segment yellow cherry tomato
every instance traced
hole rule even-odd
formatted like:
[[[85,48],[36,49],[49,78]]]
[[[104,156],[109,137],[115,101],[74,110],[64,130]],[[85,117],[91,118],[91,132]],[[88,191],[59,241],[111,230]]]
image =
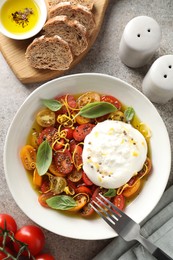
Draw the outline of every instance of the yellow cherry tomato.
[[[33,183],[35,186],[40,187],[42,183],[42,176],[39,175],[37,169],[35,168],[33,175]]]
[[[37,113],[36,118],[36,120],[39,125],[43,127],[49,127],[54,125],[55,123],[55,113],[52,111],[46,108],[45,110],[45,108],[41,110]]]
[[[88,92],[80,96],[77,100],[77,104],[79,108],[81,108],[87,104],[90,103],[96,102],[100,102],[100,95],[98,93],[94,92]]]
[[[77,194],[78,195],[74,196],[74,198],[77,204],[76,206],[68,210],[69,211],[74,212],[78,211],[85,206],[88,201],[88,196],[85,194],[79,194],[81,193]]]
[[[130,197],[136,193],[139,189],[141,185],[141,181],[139,178],[131,187],[127,187],[126,190],[125,188],[122,194],[125,196],[123,197]]]
[[[25,169],[28,170],[34,170],[36,166],[36,152],[35,148],[30,145],[24,145],[26,146],[22,147],[20,154],[21,159]]]

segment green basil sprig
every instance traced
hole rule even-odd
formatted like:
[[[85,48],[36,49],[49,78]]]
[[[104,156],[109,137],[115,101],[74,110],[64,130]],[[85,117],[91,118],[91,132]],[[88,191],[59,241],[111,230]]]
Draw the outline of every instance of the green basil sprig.
[[[102,195],[106,196],[104,197],[114,197],[116,194],[116,190],[114,189],[110,189]]]
[[[36,166],[38,173],[40,176],[44,175],[47,171],[52,161],[52,151],[51,147],[46,139],[45,141],[41,143],[38,149],[37,153],[36,162]]]
[[[81,109],[77,115],[79,115],[88,118],[96,118],[107,114],[113,112],[117,110],[117,108],[115,106],[108,102],[92,102],[94,103],[90,103],[81,108]]]
[[[44,99],[42,100],[44,105],[52,111],[54,111],[54,112],[59,110],[62,106],[62,103],[56,100],[52,99]]]
[[[124,112],[125,118],[127,122],[130,122],[133,118],[135,116],[135,112],[133,108],[132,107],[128,107]]]
[[[76,206],[77,204],[77,203],[72,197],[65,195],[58,195],[53,197],[52,197],[46,200],[46,202],[48,205],[50,207],[54,209],[63,210],[67,210],[72,208]]]

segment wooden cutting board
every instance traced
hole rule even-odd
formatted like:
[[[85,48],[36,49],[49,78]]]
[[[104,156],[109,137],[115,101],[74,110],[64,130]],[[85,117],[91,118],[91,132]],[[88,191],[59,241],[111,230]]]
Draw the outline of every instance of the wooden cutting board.
[[[16,40],[10,39],[0,33],[0,49],[4,57],[18,79],[23,83],[34,83],[46,81],[55,78],[64,74],[64,71],[39,70],[31,67],[25,58],[25,52],[27,47],[33,39],[23,40]],[[95,0],[93,12],[96,24],[96,28],[89,40],[89,44],[87,50],[84,51],[80,56],[76,57],[70,67],[70,69],[80,62],[84,57],[90,49],[95,41],[100,30],[105,13],[109,0]]]

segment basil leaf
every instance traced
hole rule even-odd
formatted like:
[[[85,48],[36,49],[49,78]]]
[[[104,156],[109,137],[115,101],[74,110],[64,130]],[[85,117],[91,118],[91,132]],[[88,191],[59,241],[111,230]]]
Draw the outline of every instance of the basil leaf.
[[[128,107],[124,112],[125,117],[127,122],[130,122],[133,118],[135,114],[135,112],[133,108],[132,107]]]
[[[44,99],[42,100],[44,105],[47,107],[52,111],[57,111],[62,107],[62,103],[56,100],[50,99]]]
[[[109,189],[108,191],[103,194],[103,196],[108,197],[114,197],[116,194],[116,190],[114,189]]]
[[[75,200],[71,197],[66,195],[58,195],[53,197],[52,197],[46,200],[46,202],[48,205],[50,207],[54,209],[63,210],[67,210],[72,208],[76,206],[77,204]]]
[[[81,108],[81,109],[77,115],[80,115],[87,118],[96,118],[107,114],[113,112],[117,110],[117,108],[115,106],[108,102],[92,102],[94,103],[90,103]]]
[[[38,149],[37,153],[36,162],[36,166],[38,173],[40,176],[44,175],[47,171],[52,161],[52,150],[47,140],[45,140],[45,141],[41,143]]]

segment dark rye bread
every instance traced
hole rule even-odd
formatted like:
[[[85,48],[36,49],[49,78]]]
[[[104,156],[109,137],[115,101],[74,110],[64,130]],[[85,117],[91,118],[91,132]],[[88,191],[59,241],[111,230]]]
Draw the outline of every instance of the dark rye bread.
[[[58,4],[62,2],[67,2],[67,1],[74,5],[78,5],[79,4],[85,6],[89,9],[92,10],[94,4],[94,0],[68,0],[70,1],[66,0],[47,0],[48,7],[49,9]]]
[[[40,37],[35,39],[28,47],[25,54],[26,58],[32,67],[40,69],[60,70],[67,70],[73,60],[73,56],[70,48],[67,42],[64,41],[61,37],[57,36],[49,37],[42,36]]]
[[[43,28],[43,34],[44,34],[48,37],[50,37],[56,35],[60,36],[63,39],[69,44],[74,55],[77,56],[81,54],[88,46],[88,42],[86,34],[86,28],[77,21],[75,20],[72,21],[67,18],[67,16],[57,16],[52,18],[47,21]]]
[[[61,3],[60,3],[51,8],[49,14],[49,18],[51,18],[60,15],[66,15],[68,19],[72,20],[76,20],[81,24],[87,29],[87,35],[90,37],[95,27],[94,15],[93,14],[89,9],[81,5],[74,5],[69,2],[63,2]]]

